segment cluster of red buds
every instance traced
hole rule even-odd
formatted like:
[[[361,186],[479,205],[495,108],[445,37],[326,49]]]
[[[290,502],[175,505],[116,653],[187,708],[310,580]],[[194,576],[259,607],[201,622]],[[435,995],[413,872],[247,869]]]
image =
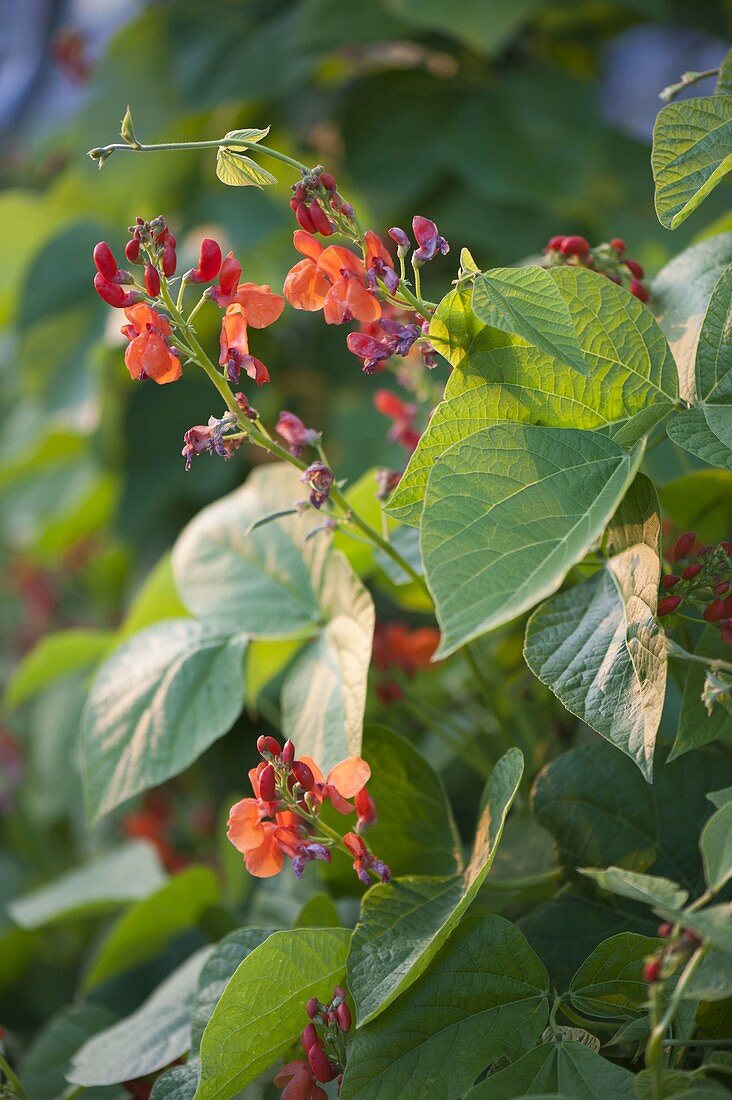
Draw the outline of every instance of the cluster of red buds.
[[[643,978],[646,983],[653,984],[670,978],[689,958],[701,943],[700,938],[690,931],[682,929],[668,922],[663,922],[657,930],[658,937],[665,941],[662,947],[644,960]]]
[[[403,698],[404,693],[401,681],[412,678],[421,669],[429,667],[440,640],[439,630],[434,627],[423,627],[411,628],[404,622],[393,621],[384,623],[377,622],[374,638],[374,665],[379,675],[376,690],[379,700],[386,705],[397,702]]]
[[[374,404],[378,412],[392,420],[392,425],[388,433],[388,438],[402,446],[410,454],[414,451],[422,434],[414,423],[418,410],[416,405],[402,401],[396,394],[385,389],[379,389],[374,394],[373,398]]]
[[[303,174],[301,180],[292,186],[292,195],[290,205],[301,228],[308,233],[330,236],[337,230],[348,233],[354,232],[354,208],[338,193],[336,179],[319,165]]]
[[[307,1003],[306,1011],[310,1020],[301,1033],[300,1042],[307,1059],[290,1061],[280,1069],[274,1079],[274,1085],[283,1089],[280,1100],[327,1100],[327,1093],[319,1085],[334,1080],[339,1094],[346,1062],[345,1035],[351,1030],[352,1020],[346,992],[341,986],[335,986],[331,1000],[326,1005],[313,996]]]
[[[695,532],[689,531],[681,535],[676,541],[668,557],[672,572],[665,574],[661,582],[662,595],[658,602],[658,617],[665,617],[679,610],[682,605],[691,605],[706,623],[718,624],[722,641],[732,645],[732,542],[723,541],[717,545],[699,545]]]
[[[353,848],[361,833],[377,820],[376,805],[365,787],[371,774],[368,764],[358,756],[349,757],[334,767],[324,776],[314,761],[307,757],[296,758],[294,745],[290,739],[282,746],[273,736],[261,736],[256,744],[263,761],[248,773],[255,796],[240,801],[231,808],[227,835],[234,846],[243,854],[248,871],[256,877],[272,877],[282,869],[285,854],[290,858],[296,877],[301,877],[306,864],[314,860],[330,862],[332,849],[336,846],[354,855],[354,868],[362,881],[371,882],[370,875],[387,883],[391,876],[388,866],[372,854],[364,845],[355,855]],[[342,837],[319,820],[320,811],[327,801],[342,815],[356,814],[355,830]]]
[[[548,268],[566,265],[582,266],[605,276],[618,285],[626,286],[630,293],[643,302],[648,302],[649,292],[643,281],[644,271],[639,261],[626,257],[626,242],[619,237],[592,247],[584,237],[577,235],[558,236],[551,237],[544,250],[545,259],[543,265]]]

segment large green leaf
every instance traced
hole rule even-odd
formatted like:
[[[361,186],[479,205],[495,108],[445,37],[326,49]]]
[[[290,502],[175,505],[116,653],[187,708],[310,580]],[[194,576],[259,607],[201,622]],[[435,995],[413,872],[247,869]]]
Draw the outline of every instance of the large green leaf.
[[[601,888],[629,899],[651,905],[677,909],[684,905],[688,897],[688,892],[682,889],[674,882],[658,876],[637,873],[618,867],[610,867],[603,870],[597,870],[590,868],[580,868],[580,873],[594,880]]]
[[[683,251],[665,266],[652,283],[651,301],[660,325],[669,343],[678,368],[680,396],[689,403],[695,401],[695,363],[701,327],[706,315],[709,301],[716,285],[732,260],[732,233],[727,232],[702,241]]]
[[[326,1002],[332,995],[333,986],[343,981],[350,931],[339,929],[300,930],[274,933],[244,959],[228,983],[205,1029],[201,1044],[201,1074],[196,1100],[229,1100],[286,1052],[302,1030],[305,1004],[313,995]]]
[[[296,472],[283,464],[263,467],[251,473],[244,486],[203,509],[184,529],[173,550],[173,572],[182,600],[195,616],[215,619],[231,633],[241,630],[255,637],[285,637],[289,635],[313,633],[323,618],[320,606],[320,572],[329,546],[326,537],[316,537],[306,542],[307,535],[319,521],[313,512],[282,518],[252,529],[253,524],[269,515],[292,507],[306,492]]]
[[[193,1057],[183,1064],[175,1066],[161,1074],[155,1081],[149,1100],[193,1100],[197,1089],[200,1071],[199,1060]]]
[[[706,823],[700,837],[700,846],[707,885],[716,892],[722,889],[732,875],[732,800],[717,810]]]
[[[691,409],[675,416],[668,422],[667,432],[670,439],[680,447],[713,466],[732,471],[732,405],[720,406],[702,405]]]
[[[466,919],[437,954],[426,974],[373,1022],[358,1030],[350,1051],[342,1091],[343,1100],[376,1100],[388,1096],[438,1096],[443,1100],[461,1097],[487,1063],[503,1056],[515,1058],[529,1050],[540,1037],[548,1017],[549,980],[545,967],[515,925],[497,915],[475,915]]]
[[[614,1018],[636,1016],[644,1010],[648,995],[647,983],[643,979],[643,966],[645,958],[657,949],[659,940],[628,932],[623,932],[606,940],[597,947],[576,972],[569,987],[572,1003],[579,1012],[593,1016]]]
[[[114,924],[99,945],[93,956],[84,980],[84,988],[89,989],[154,957],[177,936],[196,924],[203,913],[218,902],[219,888],[213,871],[208,867],[192,866],[172,877],[160,890],[129,908]]]
[[[732,168],[732,95],[716,95],[688,99],[668,104],[659,112],[654,129],[652,162],[656,191],[656,209],[660,223],[671,230],[678,227]]]
[[[609,1062],[582,1043],[571,1040],[542,1044],[507,1068],[489,1077],[466,1094],[465,1100],[509,1100],[539,1094],[544,1090],[548,1096],[565,1095],[579,1100],[636,1100],[633,1073]]]
[[[145,841],[137,840],[127,842],[27,894],[17,897],[7,907],[11,918],[23,928],[35,929],[55,921],[95,915],[148,896],[165,882],[166,877],[154,848]]]
[[[206,961],[199,978],[197,992],[192,1006],[191,1023],[191,1047],[194,1052],[198,1050],[206,1026],[231,977],[246,957],[269,937],[271,931],[262,929],[244,928],[231,933],[220,942]]]
[[[506,817],[516,794],[523,771],[523,757],[516,748],[508,751],[496,764],[486,785],[483,810],[469,864],[463,873],[446,877],[407,876],[392,883],[374,886],[364,897],[360,921],[354,933],[348,962],[349,986],[355,1001],[360,1026],[377,1016],[424,972],[438,951],[457,926],[490,870],[503,830]]]
[[[367,674],[371,656],[374,621],[374,606],[370,595],[342,555],[332,552],[325,566],[321,602],[325,622],[317,638],[306,645],[287,673],[282,690],[282,735],[292,739],[300,754],[310,755],[325,771],[347,757],[360,753],[367,684]]]
[[[450,445],[497,421],[507,420],[550,426],[601,430],[605,434],[618,435],[625,446],[634,442],[670,409],[677,395],[676,369],[667,342],[646,307],[606,280],[592,279],[590,285],[580,287],[583,295],[589,290],[598,296],[597,309],[626,319],[626,325],[616,324],[609,333],[603,332],[598,321],[579,316],[574,275],[567,273],[562,288],[576,314],[581,352],[591,371],[589,378],[521,336],[508,334],[480,321],[472,311],[470,283],[462,283],[442,300],[430,324],[430,339],[455,367],[445,391],[445,400],[437,408],[388,504],[389,513],[404,522],[418,524],[431,466]]]
[[[200,972],[213,948],[205,946],[189,958],[170,975],[133,1014],[88,1040],[74,1057],[71,1070],[66,1076],[70,1082],[85,1086],[114,1084],[154,1072],[171,1063],[189,1049],[191,1033],[190,1014]]]
[[[654,748],[664,704],[667,665],[665,636],[655,618],[660,572],[657,538],[660,525],[658,500],[648,480],[636,481],[625,498],[641,493],[648,511],[628,500],[620,532],[614,532],[612,522],[605,540],[618,550],[606,563],[605,567],[575,587],[553,596],[533,614],[527,626],[525,652],[527,664],[570,710],[633,759],[649,782],[652,776]],[[637,529],[641,538],[652,529],[656,537],[625,547]]]
[[[630,456],[613,441],[597,433],[499,423],[453,445],[436,461],[429,478],[421,531],[421,546],[428,584],[433,595],[443,636],[439,656],[446,656],[471,639],[509,621],[555,591],[572,565],[580,560],[598,538],[634,476],[643,451],[639,445]]]
[[[11,709],[20,706],[58,679],[91,668],[102,659],[113,645],[115,635],[112,631],[72,629],[46,635],[23,660],[9,680],[3,699],[4,704]]]
[[[19,1066],[19,1074],[27,1094],[35,1100],[57,1100],[67,1089],[66,1073],[75,1054],[89,1038],[114,1024],[116,1019],[113,1013],[99,1005],[72,1005],[52,1017],[24,1053]]]
[[[721,699],[715,701],[710,714],[702,700],[708,669],[703,665],[689,662],[676,736],[669,759],[673,760],[687,752],[716,740],[732,737],[732,705]],[[705,629],[694,650],[695,654],[705,657],[712,661],[716,659],[725,660],[729,649],[721,640],[718,629],[712,625]]]
[[[243,634],[233,635],[220,626],[189,619],[173,619],[152,625],[125,642],[102,666],[92,685],[83,718],[85,788],[90,816],[94,821],[139,792],[156,785],[186,769],[211,743],[231,728],[243,705],[243,661],[247,640]]]
[[[694,971],[690,980],[684,985],[683,997],[693,1000],[706,1001],[714,1001],[723,1000],[732,997],[732,955],[717,949],[710,949],[704,956]]]

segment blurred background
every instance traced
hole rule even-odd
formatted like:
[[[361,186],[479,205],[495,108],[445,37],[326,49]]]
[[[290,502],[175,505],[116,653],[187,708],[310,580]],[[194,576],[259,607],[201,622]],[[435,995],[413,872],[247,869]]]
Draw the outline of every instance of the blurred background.
[[[431,266],[428,298],[447,291],[462,245],[468,245],[481,267],[515,263],[539,251],[553,233],[582,233],[593,243],[619,235],[651,275],[691,240],[730,227],[722,187],[672,236],[655,219],[649,155],[659,91],[685,71],[718,65],[728,45],[732,8],[721,0],[448,0],[211,0],[206,4],[184,0],[0,0],[0,392],[3,410],[0,470],[1,637],[5,673],[49,631],[78,626],[109,632],[145,624],[151,611],[133,600],[186,521],[202,506],[243,481],[252,457],[242,452],[228,464],[203,457],[185,474],[180,453],[184,430],[216,413],[208,383],[189,377],[173,388],[133,384],[123,366],[119,320],[92,291],[92,247],[103,238],[120,254],[133,218],[164,214],[179,240],[179,270],[194,265],[201,235],[213,235],[238,253],[247,279],[280,287],[294,259],[288,176],[268,191],[224,187],[216,178],[212,152],[114,156],[100,173],[86,149],[115,140],[127,102],[141,141],[213,139],[236,127],[271,125],[270,144],[334,172],[366,224],[381,232],[420,213],[434,218],[452,245],[452,256]],[[75,743],[87,679],[81,674],[60,678],[10,714],[0,730],[0,807],[7,812],[3,836],[15,854],[0,857],[0,896],[73,863],[76,850],[89,844],[80,807]],[[323,325],[321,317],[287,309],[279,324],[257,335],[255,351],[269,366],[273,383],[256,393],[256,405],[269,423],[285,407],[324,432],[340,475],[354,476],[375,464],[403,464],[403,455],[384,439],[389,424],[372,407],[373,382],[345,348],[344,331]],[[63,999],[65,962],[71,975],[79,944],[64,941],[53,944],[54,971],[13,1001],[26,1026]],[[21,973],[37,946],[0,924],[0,987]],[[182,785],[187,825],[211,831],[210,811],[193,778]],[[147,598],[157,615],[181,613],[161,566]],[[217,314],[200,315],[215,347]]]

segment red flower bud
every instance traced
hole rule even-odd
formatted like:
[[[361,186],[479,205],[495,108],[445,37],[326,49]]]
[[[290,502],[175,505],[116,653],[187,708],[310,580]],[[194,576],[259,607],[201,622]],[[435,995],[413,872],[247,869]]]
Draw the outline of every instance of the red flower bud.
[[[681,535],[676,542],[672,550],[670,560],[675,562],[687,556],[696,541],[696,533],[690,531]]]
[[[663,588],[666,590],[670,590],[679,582],[680,578],[678,575],[673,574],[669,574],[662,577],[661,583]]]
[[[630,281],[629,289],[630,293],[643,303],[647,302],[649,298],[649,291],[642,283],[634,279]]]
[[[720,597],[711,602],[705,609],[702,614],[703,619],[707,622],[712,623],[717,622],[727,617],[725,610],[725,602]]]
[[[309,209],[305,203],[301,201],[296,210],[296,219],[301,228],[307,232],[313,234],[317,231],[312,219]]]
[[[310,1048],[307,1053],[307,1057],[312,1072],[315,1079],[321,1082],[327,1082],[333,1079],[338,1071],[330,1063],[318,1039]]]
[[[610,242],[611,247],[615,250],[618,255],[623,255],[626,249],[626,244],[624,240],[620,238],[613,238]]]
[[[658,981],[660,977],[662,964],[660,958],[652,958],[645,962],[643,970],[643,977],[646,982],[650,984]]]
[[[256,744],[258,752],[262,755],[266,752],[274,756],[279,755],[281,750],[279,743],[274,737],[262,735],[258,739]]]
[[[724,610],[724,618],[732,617],[732,594],[725,599],[723,604]]]
[[[351,1014],[347,1004],[345,1002],[340,1004],[336,1010],[336,1018],[339,1029],[343,1032],[347,1032],[350,1030],[352,1021],[351,1018]]]
[[[186,277],[189,282],[195,283],[210,282],[216,279],[222,267],[222,255],[220,246],[216,241],[210,238],[204,238],[201,242],[197,267],[188,272]]]
[[[160,277],[158,271],[152,264],[148,262],[145,267],[145,271],[144,276],[146,289],[150,297],[157,297],[160,291]]]
[[[657,935],[661,938],[665,939],[669,937],[672,931],[672,926],[670,922],[665,922],[658,926]]]
[[[311,997],[307,1003],[306,1008],[306,1012],[312,1021],[317,1016],[319,1011],[319,1003],[317,997]]]
[[[170,233],[166,239],[163,247],[162,262],[162,266],[163,274],[169,278],[174,275],[177,265],[177,258],[175,245],[176,243],[175,239]]]
[[[573,235],[564,237],[560,246],[561,252],[566,255],[570,255],[585,256],[590,250],[590,246],[588,241],[582,236]]]
[[[268,764],[263,770],[259,777],[259,786],[260,796],[264,801],[271,802],[276,801],[276,773],[272,764]]]
[[[309,1023],[302,1031],[300,1039],[302,1047],[306,1055],[307,1055],[314,1043],[318,1042],[318,1033],[313,1023]]]
[[[140,240],[137,238],[133,238],[125,245],[125,254],[128,261],[135,264],[139,258],[141,247]]]
[[[702,570],[702,563],[692,563],[685,568],[682,573],[683,580],[691,580]]]
[[[98,272],[94,279],[95,288],[100,297],[108,304],[116,308],[125,308],[133,305],[143,300],[143,294],[137,290],[127,290],[120,284],[111,282]]]
[[[106,242],[102,241],[95,246],[93,253],[93,259],[98,272],[108,280],[113,282],[118,272],[118,264],[109,246]]]
[[[312,790],[315,782],[313,774],[309,766],[302,761],[295,761],[292,766],[292,773],[295,779],[302,789],[306,792]]]
[[[285,743],[282,749],[281,756],[283,763],[288,766],[293,763],[295,752],[295,748],[293,743],[289,738]]]
[[[657,613],[659,617],[663,617],[672,613],[680,606],[683,601],[683,597],[676,595],[662,597],[658,602]]]
[[[334,230],[328,218],[316,199],[309,206],[308,211],[313,225],[316,231],[324,236],[331,236]]]
[[[644,270],[640,263],[632,259],[627,259],[623,261],[623,265],[627,268],[636,279],[641,280],[644,276]]]
[[[726,540],[719,543],[720,546],[725,552],[728,556],[732,557],[732,543]]]
[[[561,251],[563,243],[565,239],[565,235],[556,235],[550,238],[546,246],[546,251]]]
[[[325,172],[320,174],[320,183],[329,191],[334,192],[337,188],[337,182],[333,175]]]
[[[336,985],[333,990],[333,998],[340,998],[341,1000],[345,1000],[347,996],[346,990],[342,986]]]
[[[724,595],[728,591],[730,586],[729,583],[725,581],[720,583],[714,587],[714,592],[718,595]]]

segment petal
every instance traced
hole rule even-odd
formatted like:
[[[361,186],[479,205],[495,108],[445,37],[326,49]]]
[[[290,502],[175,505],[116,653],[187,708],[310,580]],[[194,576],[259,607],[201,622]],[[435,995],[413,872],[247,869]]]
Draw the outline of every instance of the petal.
[[[374,259],[381,259],[388,267],[393,268],[393,262],[391,256],[380,237],[369,229],[365,234],[366,254],[365,266],[368,268],[372,267]]]
[[[307,756],[303,756],[298,758],[309,767],[315,779],[316,783],[324,783],[325,779],[322,772],[313,759]]]
[[[256,385],[261,385],[270,381],[270,377],[268,369],[262,361],[250,355],[245,355],[241,357],[241,365],[247,375],[255,381]]]
[[[347,303],[348,309],[352,316],[362,322],[374,321],[381,316],[382,311],[380,301],[358,280],[353,278],[348,280],[347,295]]]
[[[326,277],[312,260],[308,258],[301,261],[292,268],[286,277],[283,289],[284,296],[291,305],[295,308],[307,311],[315,311],[322,308],[324,300],[330,288],[330,283]]]
[[[330,287],[323,304],[323,316],[326,324],[342,324],[345,320],[350,319],[347,298],[347,290],[346,281],[341,278]]]
[[[365,786],[371,775],[371,770],[367,762],[358,756],[352,756],[343,761],[330,770],[326,778],[326,783],[334,786],[344,798],[352,798]]]
[[[283,856],[275,835],[275,826],[271,823],[267,822],[262,825],[264,832],[264,841],[260,846],[245,853],[245,862],[248,872],[255,877],[266,878],[278,874],[283,865]]]
[[[182,376],[182,367],[179,358],[168,349],[167,362],[164,366],[162,360],[153,372],[148,372],[151,378],[159,385],[168,384],[179,380]]]
[[[284,308],[284,298],[280,295],[273,293],[269,286],[262,286],[251,283],[244,283],[239,286],[235,296],[235,302],[240,304],[243,308],[248,324],[257,329],[265,328],[278,320]]]
[[[317,261],[323,251],[323,247],[321,243],[314,238],[311,234],[303,230],[296,230],[293,236],[293,242],[297,251],[315,261]]]
[[[130,376],[134,379],[139,378],[142,371],[143,348],[139,342],[145,338],[138,336],[133,339],[126,349],[124,359]]]
[[[261,820],[259,803],[256,799],[246,798],[236,803],[230,810],[227,829],[227,837],[236,849],[246,855],[251,850],[260,847],[265,839],[265,831]]]
[[[332,245],[322,251],[317,264],[318,268],[328,276],[333,283],[341,279],[344,271],[357,276],[361,279],[365,279],[365,272],[363,261],[352,252],[342,246]]]

